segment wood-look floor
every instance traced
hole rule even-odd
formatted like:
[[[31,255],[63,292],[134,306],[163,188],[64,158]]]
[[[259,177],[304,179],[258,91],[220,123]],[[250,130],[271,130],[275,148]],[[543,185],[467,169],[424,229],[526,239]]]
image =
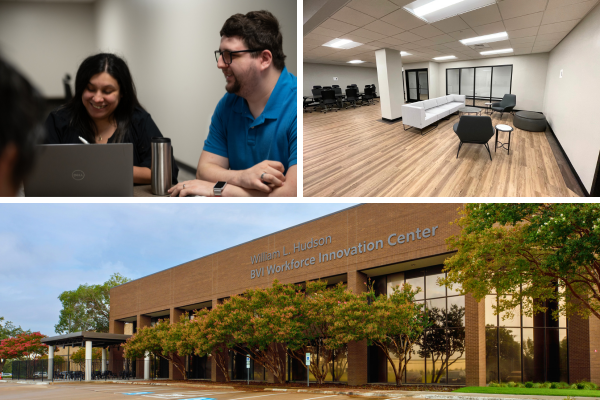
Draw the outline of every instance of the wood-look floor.
[[[380,103],[366,107],[345,109],[324,114],[319,111],[304,114],[304,168],[303,172],[304,196],[351,196],[355,197],[382,196],[515,197],[523,196],[572,197],[578,196],[566,186],[551,148],[543,132],[528,132],[515,128],[512,134],[510,155],[503,149],[494,150],[495,134],[488,143],[492,153],[492,162],[483,144],[463,144],[458,160],[456,156],[459,140],[452,128],[458,120],[458,115],[453,115],[449,121],[441,120],[437,128],[421,137],[417,129],[404,130],[402,122],[391,123],[382,121]],[[492,124],[506,124],[513,126],[513,115],[493,113]],[[508,133],[499,132],[499,141],[508,142]]]

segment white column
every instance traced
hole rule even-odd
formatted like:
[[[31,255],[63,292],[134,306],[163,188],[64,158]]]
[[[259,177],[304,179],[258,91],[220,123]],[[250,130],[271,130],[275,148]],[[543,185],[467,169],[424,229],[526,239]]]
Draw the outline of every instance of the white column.
[[[54,367],[53,369],[54,350],[54,346],[52,345],[49,346],[48,361],[48,378],[49,380],[53,380],[53,373]]]
[[[86,341],[85,343],[85,347],[86,351],[85,352],[86,356],[85,365],[85,381],[91,381],[92,379],[92,341]]]
[[[101,372],[105,372],[106,371],[107,355],[107,350],[108,349],[104,348],[102,350],[102,359]]]
[[[144,380],[150,380],[150,353],[148,352],[146,352],[144,360]]]
[[[402,71],[402,62],[399,50],[389,49],[380,49],[376,51],[376,59],[380,99],[382,118],[386,120],[394,120],[399,119],[402,115],[401,107],[404,103]]]

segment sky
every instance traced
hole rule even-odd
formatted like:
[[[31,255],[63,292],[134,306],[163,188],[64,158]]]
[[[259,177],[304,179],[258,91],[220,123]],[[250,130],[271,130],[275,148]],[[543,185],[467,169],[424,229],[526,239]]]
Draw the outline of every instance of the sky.
[[[116,271],[129,279],[136,279],[316,218],[354,206],[352,204],[101,204],[0,204],[0,315],[18,326],[50,336],[55,335],[54,326],[58,321],[61,304],[57,297],[64,291],[73,290],[82,284],[102,284]]]

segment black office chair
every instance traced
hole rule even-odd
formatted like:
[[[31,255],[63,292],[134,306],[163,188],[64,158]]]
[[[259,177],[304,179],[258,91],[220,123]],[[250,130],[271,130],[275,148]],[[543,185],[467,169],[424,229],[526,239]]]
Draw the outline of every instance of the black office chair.
[[[320,103],[312,98],[303,96],[303,108],[304,112],[307,112],[312,113],[316,107],[320,105]]]
[[[65,93],[65,102],[69,101],[73,97],[71,88],[70,83],[71,76],[69,74],[65,74],[65,75],[62,81]]]
[[[379,99],[379,96],[376,91],[376,87],[375,84],[372,84],[371,86],[373,90],[373,97],[374,101],[377,99]]]
[[[463,143],[483,144],[487,150],[491,161],[492,160],[491,153],[488,144],[489,140],[494,136],[494,129],[490,116],[462,116],[460,119],[458,123],[454,124],[453,129],[459,138],[460,142],[457,153],[457,159]]]
[[[325,113],[330,110],[335,110],[337,113],[337,109],[332,107],[337,104],[335,95],[335,91],[331,89],[332,90],[324,90],[321,92],[322,96],[322,100],[321,105],[322,103],[323,108],[322,112]],[[332,106],[328,108],[328,105]]]
[[[339,85],[332,85],[332,88],[336,89],[334,88],[339,88]]]
[[[502,117],[504,112],[512,112],[512,111],[516,105],[516,95],[510,94],[505,94],[501,102],[492,103],[491,108],[492,112],[500,112]]]
[[[364,89],[364,93],[362,96],[362,104],[365,105],[375,104],[373,102],[373,90],[370,86],[366,86]]]
[[[344,95],[342,92],[342,90],[338,85],[334,85],[333,89],[335,93],[336,101],[339,107],[341,108],[343,107]]]
[[[347,110],[351,105],[353,108],[357,107],[357,106],[356,102],[359,100],[358,91],[356,88],[349,86],[346,90],[346,94],[345,101],[351,104],[347,106],[346,107]],[[361,106],[359,105],[358,105],[359,108]]]
[[[315,85],[314,87],[313,85],[313,89],[319,89],[323,88],[319,85]]]
[[[320,88],[313,88],[311,91],[313,95],[313,99],[314,101],[319,103],[320,106],[322,99],[322,89]]]

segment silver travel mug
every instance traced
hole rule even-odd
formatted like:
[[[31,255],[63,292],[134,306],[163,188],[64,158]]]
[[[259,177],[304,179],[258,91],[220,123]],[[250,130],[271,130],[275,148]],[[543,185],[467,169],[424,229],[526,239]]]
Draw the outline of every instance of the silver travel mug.
[[[151,190],[153,194],[163,196],[168,194],[168,189],[170,189],[172,185],[172,160],[171,141],[169,138],[159,137],[152,137],[151,142],[152,161],[151,164]]]

